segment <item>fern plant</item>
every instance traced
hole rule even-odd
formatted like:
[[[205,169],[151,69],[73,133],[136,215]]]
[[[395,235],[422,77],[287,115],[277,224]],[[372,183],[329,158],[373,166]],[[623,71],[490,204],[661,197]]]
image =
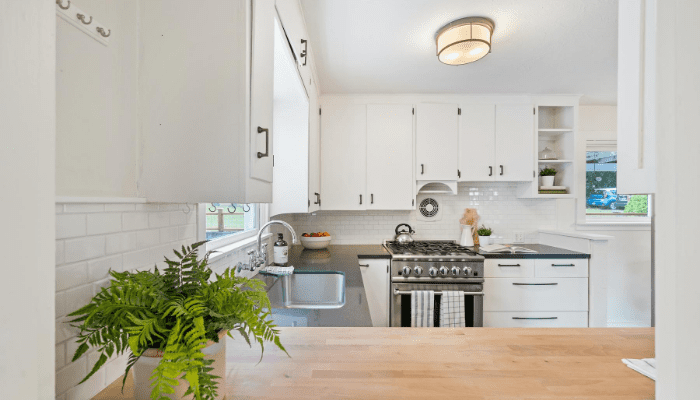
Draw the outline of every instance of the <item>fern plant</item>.
[[[155,400],[166,399],[163,395],[173,393],[180,377],[190,384],[186,394],[198,400],[216,399],[217,391],[216,376],[211,374],[213,360],[204,359],[203,349],[208,340],[219,342],[218,333],[222,330],[238,331],[250,346],[252,341],[258,342],[264,352],[264,342],[271,342],[284,351],[274,324],[268,319],[270,303],[264,288],[265,284],[260,280],[235,277],[233,270],[227,269],[210,281],[213,271],[207,267],[210,252],[198,261],[198,249],[206,242],[199,242],[175,252],[176,260],[164,259],[167,266],[164,270],[144,271],[135,273],[109,271],[113,279],[109,287],[104,288],[92,298],[91,303],[68,315],[78,317],[69,322],[81,330],[77,340],[79,345],[71,361],[75,361],[91,347],[98,349],[101,356],[81,383],[91,377],[114,354],[130,353],[122,385],[122,390],[129,371],[146,349],[155,348],[163,351],[163,356],[151,377],[152,390],[151,398]]]

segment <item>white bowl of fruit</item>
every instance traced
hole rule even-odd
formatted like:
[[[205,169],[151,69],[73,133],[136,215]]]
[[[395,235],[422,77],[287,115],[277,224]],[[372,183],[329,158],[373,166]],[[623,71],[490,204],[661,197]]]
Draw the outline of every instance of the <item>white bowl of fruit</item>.
[[[330,243],[332,239],[331,235],[327,232],[316,232],[312,233],[303,233],[300,238],[301,243],[304,248],[317,250],[320,249],[325,249]]]

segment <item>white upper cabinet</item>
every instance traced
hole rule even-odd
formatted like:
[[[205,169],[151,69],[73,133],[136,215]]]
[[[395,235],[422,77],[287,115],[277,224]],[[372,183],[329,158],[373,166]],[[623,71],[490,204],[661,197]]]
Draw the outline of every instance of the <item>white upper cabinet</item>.
[[[496,108],[495,129],[495,156],[494,173],[497,181],[531,181],[535,179],[534,164],[535,159],[534,128],[534,109],[532,104],[498,104]]]
[[[277,22],[275,30],[274,83],[273,121],[272,135],[275,145],[273,175],[274,179],[273,190],[273,202],[270,207],[270,215],[290,213],[305,213],[309,211],[310,203],[308,194],[310,181],[309,166],[309,100],[280,24]]]
[[[366,209],[397,210],[407,210],[414,209],[415,197],[414,193],[415,181],[413,173],[414,158],[413,153],[413,109],[412,105],[390,104],[379,105],[371,104],[367,106],[367,188],[366,192],[369,197]]]
[[[618,117],[618,128],[617,147],[618,151],[617,190],[623,194],[651,194],[656,192],[655,99],[656,65],[656,2],[639,0],[621,0],[619,4],[618,23],[618,99],[617,103]]]
[[[272,107],[274,0],[209,0],[206,7],[190,7],[174,6],[171,0],[150,0],[142,3],[139,20],[148,22],[140,26],[139,95],[141,131],[141,172],[138,183],[140,195],[151,201],[166,202],[233,202],[237,203],[272,202]]]
[[[368,203],[366,193],[367,153],[366,141],[367,123],[367,107],[363,104],[336,104],[332,103],[322,105],[321,126],[321,177],[322,203],[321,208],[325,210],[365,210]]]
[[[418,105],[416,112],[417,125],[416,132],[416,180],[447,181],[454,181],[458,179],[459,159],[459,123],[458,106],[454,104],[433,104],[423,103]]]
[[[320,115],[319,100],[316,91],[316,86],[312,84],[312,89],[309,93],[310,112],[309,119],[309,190],[308,194],[309,202],[309,207],[308,212],[313,212],[318,211],[321,207],[321,164],[320,143],[321,139],[320,134]]]
[[[495,113],[496,107],[494,103],[489,104],[471,104],[462,106],[462,118],[460,126],[459,147],[459,169],[461,173],[460,181],[494,181],[496,173],[495,167]]]
[[[250,177],[267,182],[272,182],[273,178],[272,142],[273,138],[272,131],[273,111],[272,107],[274,78],[274,38],[275,16],[274,0],[254,0],[252,4],[253,19],[252,34],[252,44],[253,48],[251,70],[251,131],[250,129],[252,148]]]

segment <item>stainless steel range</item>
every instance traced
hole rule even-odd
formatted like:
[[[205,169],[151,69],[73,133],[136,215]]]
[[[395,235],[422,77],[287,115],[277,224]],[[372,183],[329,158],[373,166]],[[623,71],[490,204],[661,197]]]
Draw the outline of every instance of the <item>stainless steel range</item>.
[[[484,257],[477,254],[468,248],[459,245],[452,241],[415,241],[408,243],[399,243],[395,241],[386,241],[383,246],[392,254],[390,273],[390,326],[401,327],[409,327],[411,322],[410,298],[412,290],[431,290],[435,292],[435,326],[439,326],[439,316],[440,296],[443,290],[457,290],[465,292],[465,320],[467,326],[478,327],[483,326],[483,293]]]

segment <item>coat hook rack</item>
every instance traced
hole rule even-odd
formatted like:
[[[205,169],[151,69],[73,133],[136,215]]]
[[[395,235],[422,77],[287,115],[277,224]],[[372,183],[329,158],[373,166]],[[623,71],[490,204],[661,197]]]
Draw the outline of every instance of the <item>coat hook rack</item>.
[[[234,212],[230,211],[230,207],[227,207],[227,211],[232,214],[236,212],[237,210],[237,208],[235,204],[231,203],[231,207],[235,208],[234,209]]]
[[[84,20],[86,19],[84,14],[77,13],[77,17],[83,24],[88,25],[92,23],[93,18],[91,15],[88,21]]]
[[[249,204],[245,204],[243,208],[244,212],[249,212],[250,210],[251,209]],[[245,206],[247,206],[247,209],[245,209]]]
[[[56,0],[56,3],[60,9],[65,10],[69,9],[71,4],[70,0],[67,1],[67,5],[64,7],[62,4],[62,0]]]
[[[183,210],[181,210],[183,213],[188,214],[191,212],[191,209],[189,204],[185,203],[185,205],[187,208],[187,212],[186,212]]]
[[[111,30],[102,24],[92,16],[80,9],[76,4],[71,2],[71,0],[55,0],[56,4],[56,15],[73,26],[94,39],[103,45],[107,46],[109,43],[109,36],[111,36]]]

